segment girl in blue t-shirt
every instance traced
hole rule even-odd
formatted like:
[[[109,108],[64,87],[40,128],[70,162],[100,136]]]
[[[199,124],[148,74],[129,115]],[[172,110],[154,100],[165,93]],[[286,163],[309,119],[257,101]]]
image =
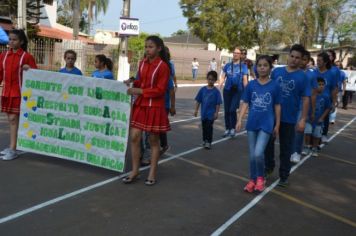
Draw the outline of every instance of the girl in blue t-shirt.
[[[82,73],[76,66],[75,68],[75,63],[77,58],[77,54],[75,51],[71,50],[66,50],[64,54],[64,59],[66,63],[65,67],[62,68],[58,71],[61,73],[74,74],[78,75],[82,75]]]
[[[112,71],[113,67],[113,63],[110,58],[108,58],[104,55],[102,54],[98,54],[100,55],[96,55],[95,60],[95,67],[98,69],[92,73],[92,77],[98,78],[101,79],[109,79],[113,80],[114,79]]]
[[[265,188],[264,169],[264,151],[271,135],[278,135],[280,125],[281,101],[281,91],[277,82],[270,79],[270,73],[272,69],[272,58],[266,55],[258,57],[256,64],[257,66],[257,71],[259,76],[257,80],[254,80],[249,83],[246,88],[242,99],[243,101],[239,118],[236,127],[237,131],[241,130],[242,124],[242,119],[249,107],[249,110],[246,128],[248,136],[250,159],[250,180],[245,187],[244,190],[251,193],[251,192],[256,191],[262,192]]]
[[[206,149],[211,149],[211,145],[213,137],[213,125],[214,121],[218,118],[218,114],[222,101],[220,91],[214,85],[217,80],[217,76],[218,76],[216,71],[210,71],[207,75],[207,79],[208,85],[201,88],[198,93],[195,99],[196,101],[196,105],[194,114],[195,118],[198,114],[199,106],[201,106],[201,117],[202,125],[203,147]]]

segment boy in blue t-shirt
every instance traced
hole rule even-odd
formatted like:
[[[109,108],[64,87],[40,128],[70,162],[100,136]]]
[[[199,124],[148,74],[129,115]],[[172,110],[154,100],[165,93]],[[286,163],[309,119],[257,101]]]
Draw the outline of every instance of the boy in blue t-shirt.
[[[280,145],[280,166],[279,171],[280,181],[278,185],[284,187],[288,186],[288,179],[291,167],[290,157],[291,157],[294,139],[295,135],[295,131],[303,131],[305,128],[305,123],[309,107],[309,100],[308,98],[311,94],[310,84],[304,71],[299,68],[301,59],[305,52],[305,50],[303,46],[297,44],[292,46],[289,56],[287,66],[275,68],[272,72],[271,79],[276,81],[279,85],[282,93],[281,108],[281,117],[279,137]],[[265,150],[265,166],[267,175],[270,175],[273,171],[275,165],[274,158],[274,138],[271,138]],[[298,121],[298,115],[300,108],[300,103],[302,99],[302,109],[300,118]]]
[[[64,54],[64,59],[66,63],[65,67],[60,69],[59,72],[62,73],[73,74],[78,75],[82,75],[82,73],[76,66],[75,68],[75,64],[77,57],[77,55],[75,51],[71,50],[66,50]]]
[[[214,85],[217,80],[217,72],[213,71],[209,71],[207,75],[207,79],[208,85],[201,88],[198,93],[195,99],[196,101],[196,105],[194,114],[195,118],[198,114],[199,107],[201,104],[201,114],[202,126],[203,146],[207,149],[211,149],[211,145],[213,137],[213,126],[214,120],[218,119],[218,114],[222,101],[220,92]]]
[[[305,129],[305,143],[308,144],[304,147],[303,154],[309,154],[310,148],[310,142],[312,138],[312,147],[311,152],[314,157],[318,156],[317,148],[320,142],[322,135],[323,123],[325,118],[328,114],[330,110],[331,105],[329,97],[324,94],[323,92],[325,85],[325,80],[321,77],[317,77],[318,85],[315,110],[314,120],[311,114],[311,108],[309,112],[309,117]]]

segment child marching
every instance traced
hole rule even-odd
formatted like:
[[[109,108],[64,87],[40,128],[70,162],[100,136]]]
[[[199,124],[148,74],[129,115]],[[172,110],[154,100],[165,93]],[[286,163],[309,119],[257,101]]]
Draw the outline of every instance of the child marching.
[[[216,71],[210,71],[207,75],[207,79],[208,85],[201,88],[198,93],[195,99],[196,101],[196,105],[195,109],[194,116],[198,115],[199,106],[201,106],[201,117],[202,125],[203,147],[207,149],[211,149],[211,145],[213,138],[213,125],[214,121],[218,118],[219,109],[222,102],[221,96],[220,92],[214,85],[217,80],[218,75]]]
[[[18,152],[16,151],[17,141],[17,134],[19,123],[19,119],[21,99],[21,89],[23,78],[23,71],[32,68],[36,69],[37,66],[32,55],[27,52],[27,48],[28,40],[23,30],[12,30],[9,34],[9,50],[0,55],[0,83],[4,81],[1,102],[1,111],[7,114],[8,121],[10,126],[10,146],[1,152],[2,160],[13,160],[18,156]]]
[[[249,108],[248,118],[246,128],[248,136],[250,159],[250,180],[245,187],[244,190],[248,192],[258,191],[260,192],[265,189],[264,168],[264,151],[271,135],[277,136],[279,131],[280,124],[281,102],[281,92],[278,84],[276,81],[272,81],[269,76],[272,69],[272,59],[268,56],[260,56],[256,61],[259,78],[250,82],[247,86],[242,99],[243,101],[240,115],[236,127],[237,131],[241,130],[242,124],[242,120],[248,108]]]

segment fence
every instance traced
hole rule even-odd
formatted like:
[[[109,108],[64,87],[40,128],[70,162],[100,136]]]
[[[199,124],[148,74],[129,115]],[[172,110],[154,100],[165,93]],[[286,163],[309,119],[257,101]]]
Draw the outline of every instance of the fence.
[[[114,67],[113,69],[114,77],[116,77],[118,69],[118,46],[113,45],[97,44],[94,45],[72,40],[64,40],[61,42],[53,40],[45,39],[34,39],[29,42],[28,47],[28,52],[32,54],[34,57],[39,69],[53,71],[57,71],[65,65],[64,56],[64,51],[71,49],[77,53],[77,57],[76,66],[81,69],[84,75],[90,76],[92,72],[96,69],[94,65],[95,55],[99,54],[103,54],[112,59]],[[0,45],[0,53],[8,49],[6,45]]]
[[[89,76],[96,69],[94,66],[95,55],[99,54],[103,54],[112,59],[114,67],[113,69],[114,77],[117,78],[119,52],[118,50],[118,46],[101,44],[89,44],[73,40],[65,40],[59,41],[40,38],[29,41],[28,50],[34,57],[39,68],[40,69],[52,71],[57,71],[66,64],[63,57],[66,50],[73,49],[77,54],[76,66],[81,69],[84,75]],[[171,45],[170,50],[175,67],[176,75],[178,79],[192,79],[191,61],[195,56],[198,60],[200,65],[198,72],[198,78],[205,78],[211,58],[216,58],[219,72],[221,70],[220,66],[223,60],[223,59],[218,51],[210,51],[194,48],[185,49],[181,47],[172,47]],[[139,60],[142,58],[143,52],[130,52],[129,54],[130,72],[130,76],[135,76],[138,69]],[[7,50],[7,46],[3,45],[0,45],[0,52]]]

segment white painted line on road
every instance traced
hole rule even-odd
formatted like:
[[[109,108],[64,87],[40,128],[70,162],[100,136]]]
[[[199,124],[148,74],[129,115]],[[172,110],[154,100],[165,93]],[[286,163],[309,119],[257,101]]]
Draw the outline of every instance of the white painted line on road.
[[[179,123],[188,121],[201,119],[201,116],[197,116],[199,117],[194,117],[192,118],[179,120],[170,122],[170,124]],[[219,114],[225,113],[223,112],[219,112]]]
[[[234,223],[242,216],[252,208],[259,202],[262,201],[260,200],[278,185],[279,179],[276,180],[276,181],[267,188],[260,194],[257,196],[250,202],[244,207],[235,214],[227,221],[211,234],[211,236],[216,236],[220,235],[229,227]],[[344,130],[356,120],[356,117],[355,117],[345,125],[329,138],[329,142],[331,141]],[[292,173],[306,161],[311,157],[311,154],[310,154],[303,159],[299,162],[299,163],[292,167],[291,172]],[[322,148],[326,145],[322,144],[321,146]]]
[[[48,206],[73,197],[78,195],[100,187],[118,180],[129,175],[130,172],[124,174],[108,179],[86,187],[80,189],[53,199],[36,205],[5,217],[0,218],[0,224],[5,223],[20,217],[36,211],[44,208]],[[162,160],[157,164],[161,164],[183,156],[192,153],[204,148],[202,147],[197,147],[192,149],[191,149],[172,156],[168,158]],[[216,144],[230,139],[232,138],[227,137],[214,141],[213,144]],[[234,137],[242,135],[246,133],[246,131],[243,131],[236,134]],[[148,166],[140,168],[140,171],[146,170],[150,167]]]

